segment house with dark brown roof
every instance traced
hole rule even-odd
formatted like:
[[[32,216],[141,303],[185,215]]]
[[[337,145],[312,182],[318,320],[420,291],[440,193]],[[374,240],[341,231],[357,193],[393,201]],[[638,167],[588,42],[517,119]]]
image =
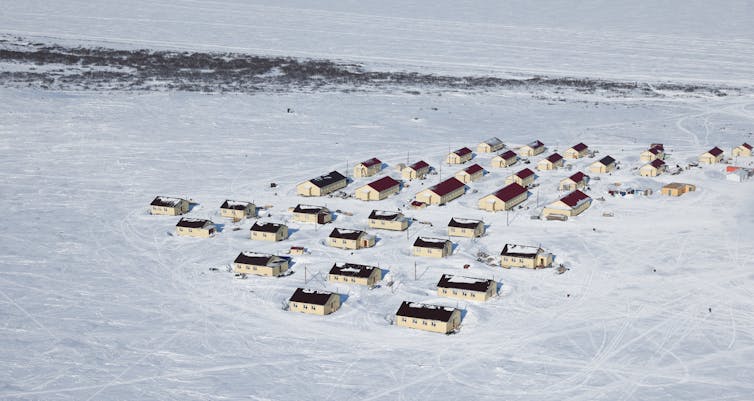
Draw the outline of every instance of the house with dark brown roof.
[[[297,288],[294,293],[289,299],[288,305],[290,311],[319,315],[327,315],[332,313],[339,309],[341,305],[340,294],[324,291],[300,288]]]
[[[421,160],[405,167],[401,170],[401,174],[402,178],[406,180],[423,179],[429,172],[430,167],[427,163]]]
[[[616,169],[616,160],[610,156],[606,156],[593,163],[589,167],[589,171],[594,174],[600,174],[612,172]]]
[[[465,237],[470,238],[481,237],[485,232],[485,223],[481,220],[452,217],[448,224],[448,235],[451,236]]]
[[[303,196],[323,196],[343,188],[347,186],[347,178],[336,170],[329,173],[300,183],[296,186],[298,195]]]
[[[150,213],[153,215],[181,215],[187,213],[189,210],[190,204],[188,200],[180,198],[161,196],[157,196],[150,204]]]
[[[504,168],[510,166],[514,164],[518,161],[518,156],[514,151],[508,150],[500,154],[499,154],[492,158],[491,163],[492,167],[499,168]]]
[[[241,252],[236,258],[233,263],[234,274],[243,276],[249,274],[264,276],[278,276],[288,271],[290,258],[268,254],[253,252]]]
[[[656,159],[646,164],[639,169],[640,176],[653,177],[660,175],[666,170],[666,163],[660,159]]]
[[[325,224],[332,221],[332,212],[327,207],[303,204],[299,204],[291,210],[289,209],[292,213],[292,220],[296,222],[318,224]]]
[[[355,165],[353,169],[353,175],[355,178],[359,178],[372,176],[380,172],[382,170],[383,162],[377,158],[371,158]]]
[[[582,158],[586,156],[588,152],[588,146],[581,142],[571,147],[564,152],[564,157],[571,159],[577,159]]]
[[[504,245],[501,255],[500,263],[502,267],[507,268],[516,267],[531,268],[533,269],[538,268],[551,267],[553,260],[553,255],[544,251],[541,247],[537,246],[518,245],[509,243]]]
[[[477,153],[493,153],[499,150],[504,148],[504,143],[500,139],[496,137],[492,137],[478,144],[477,149]]]
[[[532,142],[519,148],[519,154],[523,157],[530,157],[535,156],[544,152],[545,151],[545,147],[544,143],[539,140],[536,140]]]
[[[256,208],[254,204],[250,202],[243,201],[225,200],[220,208],[221,217],[232,218],[235,222],[248,217],[256,217]]]
[[[375,243],[375,237],[367,235],[364,231],[352,229],[334,228],[331,232],[327,239],[327,245],[332,247],[344,249],[350,249],[352,250],[364,248],[373,247]]]
[[[461,311],[455,308],[404,301],[401,305],[396,313],[395,321],[398,326],[422,330],[447,334],[455,331],[460,327],[461,321]]]
[[[349,263],[335,263],[330,270],[328,276],[328,281],[335,283],[354,284],[372,287],[382,279],[382,271],[378,267]]]
[[[657,159],[664,159],[665,157],[664,147],[660,144],[653,144],[656,146],[652,146],[640,154],[640,160],[643,162],[650,162]]]
[[[475,181],[480,178],[484,177],[485,170],[478,164],[474,164],[464,169],[459,171],[455,174],[455,178],[464,183],[469,183]]]
[[[752,157],[753,146],[747,143],[744,143],[734,148],[733,148],[731,153],[733,157]]]
[[[441,296],[465,300],[478,301],[485,301],[497,294],[497,284],[494,280],[488,279],[483,279],[459,276],[448,274],[443,274],[440,279],[437,285],[437,295]]]
[[[541,171],[554,170],[564,166],[564,159],[559,153],[554,153],[541,160],[537,164],[537,169]]]
[[[465,184],[456,178],[455,177],[451,177],[431,187],[417,193],[415,197],[417,201],[432,205],[441,205],[459,197],[465,193]]]
[[[451,255],[452,251],[452,242],[448,240],[428,237],[418,237],[413,244],[412,253],[415,256],[437,258],[442,258]]]
[[[408,229],[408,220],[402,213],[398,212],[378,210],[372,210],[368,218],[368,226],[371,228],[383,229],[387,230],[402,231]]]
[[[570,176],[563,179],[559,182],[559,190],[564,191],[573,191],[578,189],[582,189],[586,187],[589,181],[589,176],[581,172],[576,172]]]
[[[551,215],[566,216],[570,217],[579,215],[591,205],[591,198],[580,190],[575,190],[562,198],[546,206],[543,210],[542,217],[546,218]]]
[[[661,194],[666,196],[670,196],[677,197],[682,195],[688,192],[692,192],[696,190],[696,186],[692,184],[675,182],[667,184],[661,188]]]
[[[205,219],[187,218],[181,218],[176,225],[176,234],[180,236],[185,236],[206,238],[215,234],[216,228],[213,222]]]
[[[483,197],[478,202],[478,206],[480,209],[494,212],[498,211],[509,210],[523,202],[527,199],[529,194],[526,188],[517,183],[513,182],[500,189],[497,191]]]
[[[473,155],[472,150],[466,147],[463,147],[452,152],[447,155],[446,160],[447,164],[462,164],[472,159]]]
[[[357,189],[355,193],[355,197],[360,200],[369,201],[382,200],[391,195],[398,193],[400,190],[401,186],[400,182],[388,176],[387,176],[369,183]]]
[[[721,162],[724,155],[723,150],[717,147],[713,147],[713,148],[699,156],[699,162],[705,164],[713,164]]]
[[[256,221],[250,229],[250,239],[255,240],[271,241],[275,242],[284,240],[288,238],[288,227],[284,224],[277,223]]]
[[[536,174],[532,170],[528,168],[524,168],[516,173],[509,176],[505,179],[505,184],[517,183],[523,187],[527,187],[533,184],[535,179],[537,178]]]

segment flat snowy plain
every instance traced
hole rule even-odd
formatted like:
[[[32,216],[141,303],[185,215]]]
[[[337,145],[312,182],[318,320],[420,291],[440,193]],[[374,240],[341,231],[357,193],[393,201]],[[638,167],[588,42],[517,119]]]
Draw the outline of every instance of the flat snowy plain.
[[[50,400],[217,399],[291,400],[314,399],[698,400],[745,400],[754,398],[754,271],[754,182],[726,182],[722,165],[692,169],[674,177],[638,178],[639,155],[652,141],[665,143],[670,165],[684,165],[715,144],[727,151],[744,141],[754,142],[754,98],[749,90],[726,96],[674,93],[651,97],[616,97],[566,92],[478,91],[396,91],[217,94],[146,92],[70,92],[1,88],[0,93],[0,215],[6,229],[0,236],[0,399]],[[640,25],[593,26],[608,39],[595,42],[581,36],[578,8],[551,20],[530,8],[512,25],[508,14],[482,2],[476,12],[457,12],[448,4],[397,14],[393,3],[358,11],[355,4],[312,11],[291,2],[279,7],[205,1],[140,2],[131,7],[107,1],[79,10],[85,2],[67,1],[54,9],[46,2],[3,3],[2,32],[97,44],[263,52],[263,46],[238,43],[278,43],[274,53],[380,62],[379,68],[415,68],[451,74],[479,64],[477,72],[511,74],[561,71],[563,75],[605,78],[671,80],[751,86],[752,30],[743,24],[747,3],[680,11],[676,26],[612,4],[595,2],[595,17],[634,12]],[[556,182],[571,172],[542,172],[526,208],[507,215],[477,211],[477,199],[501,187],[506,176],[524,166],[491,170],[487,154],[473,159],[491,172],[450,205],[405,213],[434,225],[413,224],[408,234],[368,230],[379,237],[376,247],[349,253],[322,244],[331,227],[365,228],[369,210],[401,208],[419,190],[440,180],[437,174],[384,201],[367,203],[351,199],[295,197],[295,183],[376,156],[390,166],[380,174],[397,176],[391,165],[423,159],[439,169],[449,148],[472,146],[492,135],[515,147],[538,138],[559,152],[580,141],[621,162],[621,170],[591,185],[590,196],[606,198],[567,223],[529,220],[535,207],[557,199]],[[288,207],[307,202],[351,212],[320,228],[290,222],[291,239],[275,245],[248,240],[249,220],[236,225],[219,217],[218,206],[227,198],[272,205],[269,220],[289,221]],[[448,336],[403,329],[389,323],[403,299],[457,306],[465,310],[461,332]],[[240,251],[283,253],[292,245],[306,246],[311,254],[295,257],[291,277],[239,279],[208,268],[229,265]],[[410,244],[417,235],[442,236],[452,216],[485,219],[489,234],[478,240],[457,240],[454,256],[440,261],[410,257]],[[224,226],[213,239],[190,239],[171,236],[177,217],[149,216],[148,204],[155,195],[186,196],[199,203],[188,216],[209,218]],[[506,270],[474,262],[477,251],[497,255],[506,242],[544,246],[571,270],[559,276],[552,270]],[[435,296],[435,283],[444,272],[499,279],[501,295],[486,303],[457,302]],[[281,308],[297,286],[334,290],[348,296],[340,310],[326,318],[292,313]],[[380,265],[394,284],[370,290],[326,283],[326,273],[335,261]],[[671,180],[697,184],[698,191],[679,197],[612,198],[606,194],[609,183],[657,190]],[[528,42],[520,59],[488,44]],[[699,59],[683,63],[665,52],[677,45]],[[723,31],[704,23],[728,16],[730,29]],[[327,40],[316,40],[324,26],[342,27]],[[680,35],[696,25],[704,39]],[[458,43],[439,39],[456,37],[453,30],[469,36]],[[659,47],[628,46],[646,38]],[[357,179],[346,188],[350,192],[370,179]],[[595,51],[572,50],[567,39]],[[442,166],[443,178],[461,168]],[[594,161],[574,161],[574,172]],[[427,51],[408,60],[412,48]],[[425,34],[428,42],[404,41]],[[465,56],[457,49],[475,44]]]

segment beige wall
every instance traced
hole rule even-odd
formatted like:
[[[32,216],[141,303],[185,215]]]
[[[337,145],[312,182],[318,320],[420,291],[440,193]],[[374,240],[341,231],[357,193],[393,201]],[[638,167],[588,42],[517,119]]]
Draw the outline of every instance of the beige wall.
[[[246,210],[226,209],[220,208],[222,218],[223,217],[238,219],[242,219],[246,217],[256,217],[256,211],[254,206],[250,206],[245,209]]]
[[[557,162],[553,163],[546,159],[542,159],[544,160],[540,160],[537,164],[537,169],[541,171],[552,170],[554,170],[558,168],[563,166],[564,163],[562,159]]]
[[[551,266],[553,260],[552,255],[548,253],[544,253],[540,252],[533,258],[517,258],[515,257],[501,256],[500,265],[507,268],[513,267],[532,268],[543,266],[547,267]]]
[[[523,179],[514,174],[512,175],[507,177],[505,183],[507,185],[515,182],[522,186],[527,187],[533,183],[535,177],[536,176],[532,175]]]
[[[477,147],[477,153],[492,153],[504,148],[505,144],[501,143],[493,147],[486,143],[480,143]]]
[[[485,231],[484,226],[480,224],[476,229],[470,229],[455,227],[448,227],[448,236],[454,236],[471,238],[478,237],[483,235]]]
[[[332,294],[329,300],[324,306],[320,305],[316,305],[289,301],[289,310],[295,312],[299,312],[317,315],[326,315],[332,313],[336,311],[340,308],[340,296],[337,294]]]
[[[300,213],[296,213],[295,211],[292,215],[292,220],[297,222],[306,223],[318,223],[318,214]],[[332,217],[330,213],[325,214],[325,222],[329,222],[332,221]]]
[[[469,183],[474,181],[482,177],[483,175],[483,171],[480,171],[473,174],[470,174],[464,171],[460,171],[455,174],[455,178],[459,180],[464,183]]]
[[[396,325],[403,327],[405,327],[433,332],[444,333],[448,333],[458,328],[461,322],[461,316],[460,311],[455,310],[452,314],[448,322],[444,322],[424,319],[413,318],[398,316],[396,314]]]
[[[543,209],[542,216],[546,217],[550,215],[557,215],[576,216],[584,212],[590,206],[591,202],[584,202],[573,209],[561,201],[557,201]]]
[[[282,241],[288,237],[288,231],[287,227],[284,227],[276,233],[272,233],[257,231],[251,231],[251,240],[277,241]]]
[[[584,157],[587,153],[588,149],[585,149],[579,152],[571,148],[570,148],[565,151],[563,156],[566,158],[572,159],[576,159]]]
[[[458,156],[458,155],[454,153],[449,153],[446,158],[446,162],[450,164],[461,164],[471,160],[472,156],[472,153],[467,154],[463,156]]]
[[[416,200],[422,202],[429,204],[443,204],[451,201],[459,197],[464,194],[465,190],[463,187],[458,189],[441,197],[429,189],[424,190],[419,192],[416,196]]]
[[[402,178],[409,180],[420,179],[426,176],[428,172],[429,168],[427,167],[420,169],[417,171],[407,167],[401,170]]]
[[[589,166],[589,171],[596,174],[603,173],[607,173],[613,171],[615,168],[615,163],[611,163],[610,165],[606,166],[598,162],[596,162]]]
[[[381,163],[368,167],[364,166],[364,165],[360,163],[353,167],[353,173],[354,177],[359,178],[372,176],[379,172],[382,168]]]
[[[196,228],[176,227],[176,234],[179,236],[198,237],[203,238],[207,238],[211,236],[210,230],[208,229]],[[214,228],[214,226],[211,227]]]
[[[749,149],[742,146],[738,146],[738,147],[732,149],[732,156],[737,157],[748,157],[752,156],[752,150]]]
[[[446,245],[443,249],[431,248],[425,248],[414,246],[412,247],[412,251],[414,256],[435,258],[441,258],[445,257],[449,255],[452,249],[452,245]]]
[[[491,165],[492,167],[501,168],[507,167],[514,164],[517,160],[515,157],[507,160],[502,158],[503,157],[495,156],[491,161]]]
[[[385,229],[389,230],[402,231],[408,227],[408,223],[407,219],[403,219],[398,221],[391,221],[375,219],[368,219],[368,226],[372,228]]]
[[[328,275],[328,281],[336,283],[350,284],[354,284],[367,286],[371,287],[381,280],[381,269],[373,269],[373,273],[368,277],[354,277],[331,274]]]
[[[383,200],[389,196],[399,192],[401,186],[397,185],[380,192],[367,185],[361,187],[356,190],[356,198],[364,201]]]
[[[344,188],[347,184],[347,180],[341,180],[330,185],[322,188],[320,188],[314,185],[309,181],[301,183],[296,186],[297,194],[303,196],[323,196],[340,189]]]
[[[484,197],[480,199],[478,203],[478,207],[483,210],[492,211],[499,211],[508,210],[525,201],[528,197],[528,191],[515,197],[507,202],[504,202],[491,194]],[[493,203],[488,202],[488,199],[492,199],[496,201]]]
[[[442,288],[438,287],[437,292],[438,296],[464,300],[477,301],[486,301],[490,298],[497,294],[496,284],[492,284],[486,292],[480,292],[467,290],[446,288]]]
[[[660,175],[662,171],[661,169],[658,169],[653,166],[649,165],[646,165],[641,167],[639,171],[640,175],[640,176],[653,177]]]
[[[586,183],[583,180],[577,183],[572,180],[573,179],[567,178],[565,179],[560,181],[559,186],[559,190],[562,190],[573,191],[577,189],[581,189],[586,187]]]
[[[187,213],[189,209],[189,202],[184,200],[174,207],[150,206],[150,213],[154,215],[172,215],[170,216],[181,215]]]
[[[358,240],[353,240],[337,238],[327,238],[327,245],[332,247],[344,249],[350,249],[352,250],[375,246],[374,245],[374,238],[366,235],[362,235]]]
[[[536,149],[536,150],[527,145],[525,145],[519,149],[519,154],[522,156],[527,156],[529,157],[534,156],[540,154],[544,152],[545,148],[544,146],[541,147]]]
[[[699,161],[700,163],[709,164],[713,164],[718,163],[722,160],[723,154],[720,154],[720,155],[716,157],[708,153],[703,154],[699,156]]]
[[[643,162],[649,162],[653,161],[657,159],[664,159],[664,152],[661,152],[657,155],[654,154],[648,151],[643,151],[640,156],[640,160]]]
[[[240,263],[234,263],[234,273],[243,274],[250,274],[264,276],[277,276],[287,271],[289,266],[287,262],[275,267],[266,266],[252,265]]]

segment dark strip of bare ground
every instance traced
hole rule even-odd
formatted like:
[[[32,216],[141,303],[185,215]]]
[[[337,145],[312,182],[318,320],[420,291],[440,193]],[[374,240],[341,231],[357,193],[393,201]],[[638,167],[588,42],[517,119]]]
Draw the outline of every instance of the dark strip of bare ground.
[[[165,90],[252,93],[262,91],[321,90],[360,91],[399,89],[415,93],[420,90],[484,90],[507,88],[569,89],[587,93],[604,92],[619,95],[639,93],[645,96],[656,96],[657,90],[722,95],[737,89],[695,85],[664,83],[653,84],[580,78],[537,77],[525,79],[509,79],[491,76],[450,76],[400,71],[389,72],[365,70],[361,65],[335,62],[328,60],[269,57],[232,53],[220,53],[138,50],[121,50],[99,47],[68,47],[38,43],[18,45],[6,40],[0,40],[0,61],[15,63],[29,68],[15,68],[10,71],[0,71],[0,85],[13,87],[24,86],[63,90]]]

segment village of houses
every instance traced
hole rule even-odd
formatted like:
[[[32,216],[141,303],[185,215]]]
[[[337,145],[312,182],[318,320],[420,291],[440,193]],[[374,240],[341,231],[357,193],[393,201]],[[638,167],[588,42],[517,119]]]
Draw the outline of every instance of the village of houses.
[[[228,199],[217,205],[207,205],[189,195],[158,194],[149,205],[149,214],[176,219],[173,235],[179,240],[204,241],[231,231],[247,230],[248,246],[237,251],[235,258],[227,260],[227,269],[237,281],[256,276],[255,286],[264,286],[267,280],[293,280],[298,284],[286,297],[282,310],[323,316],[335,313],[349,300],[345,294],[355,287],[371,290],[393,286],[388,272],[398,270],[416,277],[419,264],[423,275],[433,275],[432,264],[439,259],[451,260],[458,272],[434,274],[433,299],[447,299],[447,303],[420,299],[396,299],[391,325],[448,334],[462,330],[466,303],[483,304],[501,296],[499,290],[504,284],[504,269],[532,269],[532,273],[548,271],[558,275],[579,267],[561,257],[557,244],[544,235],[536,243],[519,241],[514,236],[504,243],[485,243],[487,230],[505,231],[511,224],[525,224],[535,233],[543,224],[567,226],[590,214],[609,220],[620,212],[620,203],[608,204],[608,200],[660,202],[670,200],[665,207],[687,200],[705,188],[696,179],[686,180],[690,172],[698,169],[720,173],[716,176],[732,185],[743,185],[754,176],[752,146],[746,142],[728,149],[716,146],[700,150],[694,158],[674,156],[672,143],[648,143],[641,149],[625,149],[609,154],[593,144],[576,143],[568,147],[534,140],[525,144],[508,144],[494,136],[477,144],[451,149],[444,155],[422,155],[425,159],[407,153],[406,160],[388,164],[376,156],[340,170],[303,174],[295,188],[282,188],[271,182],[269,191],[295,193],[298,204],[255,204],[252,193],[247,199]],[[370,263],[356,262],[359,252],[385,243],[392,242],[390,249],[405,249],[402,265],[386,265],[372,255]],[[443,221],[428,221],[428,209],[446,210],[446,205],[462,201],[464,213],[442,214]],[[364,204],[355,209],[371,211],[362,213],[328,207],[334,200]],[[320,242],[301,242],[296,233],[303,229],[315,230]],[[470,267],[481,264],[499,272],[491,277],[472,274]],[[460,244],[481,243],[489,252],[459,252]],[[318,252],[329,264],[317,267],[301,261]],[[214,210],[212,218],[195,215],[194,206],[202,204],[202,211]],[[274,244],[275,254],[256,251],[263,244]],[[381,207],[389,200],[397,200],[398,207]],[[291,276],[295,264],[298,277]]]

